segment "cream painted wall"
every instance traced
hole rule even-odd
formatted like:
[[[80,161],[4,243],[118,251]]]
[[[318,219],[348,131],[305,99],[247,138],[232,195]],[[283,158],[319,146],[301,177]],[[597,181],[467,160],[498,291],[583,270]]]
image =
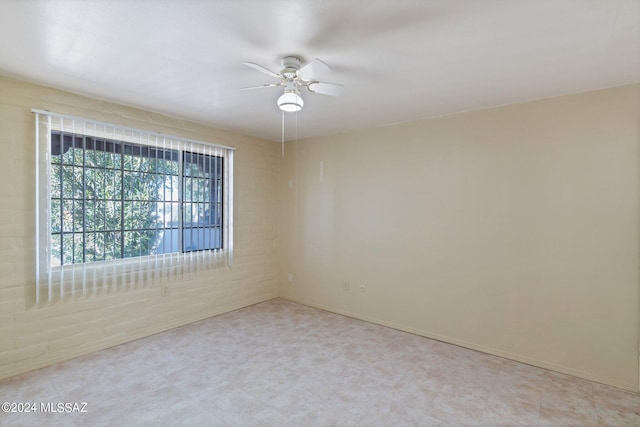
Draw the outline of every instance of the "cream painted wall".
[[[292,300],[559,371],[638,391],[639,345],[639,203],[640,84],[467,113],[287,144],[284,168],[280,180],[283,257],[280,295]],[[293,272],[293,283],[287,283],[287,272]],[[294,180],[294,189],[288,189],[288,180]],[[343,282],[349,282],[349,291],[343,291]]]
[[[5,78],[0,78],[0,232],[0,378],[6,377],[165,330],[230,310],[276,297],[280,262],[277,231],[277,180],[281,148],[272,142],[246,137],[193,123]],[[67,114],[205,141],[219,142],[235,147],[235,256],[232,268],[194,274],[169,283],[169,296],[161,297],[160,286],[86,298],[75,298],[40,309],[30,308],[26,290],[34,281],[34,163],[34,118],[30,108],[39,108]]]

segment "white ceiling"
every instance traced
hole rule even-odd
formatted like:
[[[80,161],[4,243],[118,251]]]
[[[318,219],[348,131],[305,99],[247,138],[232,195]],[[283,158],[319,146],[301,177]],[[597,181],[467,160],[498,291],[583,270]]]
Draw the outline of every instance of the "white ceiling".
[[[299,138],[318,136],[559,95],[640,82],[640,0],[180,0],[4,0],[0,2],[0,74],[209,124],[214,126],[274,140],[281,139],[281,114],[276,105],[281,87],[240,92],[239,87],[275,82],[272,78],[241,64],[250,60],[278,72],[280,57],[292,53],[308,60],[319,57],[334,69],[320,80],[346,85],[340,99],[304,92],[305,108],[297,114]],[[288,140],[294,133],[294,113],[286,115]]]

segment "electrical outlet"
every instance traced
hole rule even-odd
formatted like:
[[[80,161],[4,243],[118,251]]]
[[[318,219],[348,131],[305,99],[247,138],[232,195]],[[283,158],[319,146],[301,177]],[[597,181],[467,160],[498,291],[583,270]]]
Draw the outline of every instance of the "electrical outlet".
[[[349,282],[345,281],[344,283],[343,281],[343,291],[349,291]]]
[[[165,297],[168,296],[169,296],[169,287],[167,286],[162,286],[161,289],[161,296]]]
[[[360,285],[360,290],[361,292],[365,292],[366,290],[366,286],[363,284]]]
[[[288,282],[292,283],[293,281],[293,277],[292,273],[288,273]]]

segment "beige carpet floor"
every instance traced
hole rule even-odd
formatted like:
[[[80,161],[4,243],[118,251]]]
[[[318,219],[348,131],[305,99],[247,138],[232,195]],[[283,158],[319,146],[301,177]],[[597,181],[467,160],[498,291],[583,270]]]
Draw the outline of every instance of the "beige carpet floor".
[[[0,401],[47,403],[87,403],[83,413],[0,413],[0,426],[380,426],[519,426],[605,426],[640,425],[640,396],[610,387],[345,317],[279,299],[269,301],[29,373],[0,381]]]

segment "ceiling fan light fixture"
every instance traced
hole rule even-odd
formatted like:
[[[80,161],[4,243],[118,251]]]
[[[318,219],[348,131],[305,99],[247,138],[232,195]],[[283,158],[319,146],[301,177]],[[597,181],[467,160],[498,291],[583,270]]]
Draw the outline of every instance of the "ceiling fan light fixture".
[[[295,91],[285,91],[285,93],[278,98],[277,103],[278,107],[283,111],[288,112],[296,112],[301,110],[304,106],[304,102],[302,98],[299,93],[296,89]]]
[[[302,65],[301,59],[296,56],[284,56],[281,61],[282,68],[279,73],[274,72],[258,64],[251,62],[244,62],[245,65],[269,76],[280,80],[280,83],[269,83],[257,86],[246,87],[240,88],[244,90],[264,88],[280,86],[284,86],[284,93],[278,98],[277,102],[278,108],[284,112],[297,112],[303,109],[304,102],[300,94],[300,88],[305,87],[312,93],[323,95],[337,96],[340,95],[343,86],[339,84],[320,82],[314,79],[320,75],[328,72],[332,69],[321,60],[317,58]]]

